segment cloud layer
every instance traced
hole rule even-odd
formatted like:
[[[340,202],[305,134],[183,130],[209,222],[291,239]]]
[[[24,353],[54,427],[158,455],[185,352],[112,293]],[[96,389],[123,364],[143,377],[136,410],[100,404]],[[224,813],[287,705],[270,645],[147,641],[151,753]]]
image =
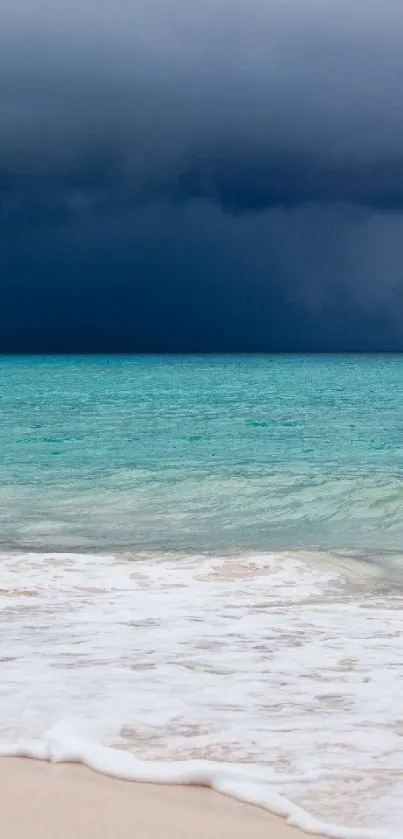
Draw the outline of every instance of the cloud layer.
[[[403,263],[403,111],[400,104],[403,73],[403,10],[397,1],[250,0],[248,5],[218,0],[197,6],[176,0],[105,4],[73,0],[60,9],[44,0],[5,2],[0,43],[0,349],[42,351],[268,351],[403,349],[402,267]]]

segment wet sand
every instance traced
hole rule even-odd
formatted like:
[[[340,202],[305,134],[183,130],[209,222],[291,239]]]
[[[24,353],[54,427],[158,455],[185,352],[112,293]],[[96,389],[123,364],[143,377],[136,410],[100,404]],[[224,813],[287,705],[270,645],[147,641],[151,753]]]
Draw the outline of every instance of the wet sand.
[[[277,817],[259,808],[243,804],[202,787],[173,787],[124,782],[94,773],[82,766],[67,764],[52,765],[31,760],[0,758],[0,839],[102,839],[209,839],[302,839],[306,834],[289,826]]]

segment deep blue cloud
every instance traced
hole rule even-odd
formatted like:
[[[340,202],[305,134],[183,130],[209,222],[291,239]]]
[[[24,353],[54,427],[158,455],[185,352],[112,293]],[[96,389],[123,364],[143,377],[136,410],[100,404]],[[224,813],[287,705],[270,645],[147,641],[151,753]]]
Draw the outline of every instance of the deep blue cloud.
[[[131,4],[119,0],[110,8],[88,0],[59,9],[42,0],[13,4],[6,0],[0,38],[0,351],[230,351],[403,350],[402,280],[403,276],[403,111],[400,104],[403,73],[403,11],[395,0],[348,3],[344,0],[283,0],[236,5],[222,0],[197,7],[179,2]]]

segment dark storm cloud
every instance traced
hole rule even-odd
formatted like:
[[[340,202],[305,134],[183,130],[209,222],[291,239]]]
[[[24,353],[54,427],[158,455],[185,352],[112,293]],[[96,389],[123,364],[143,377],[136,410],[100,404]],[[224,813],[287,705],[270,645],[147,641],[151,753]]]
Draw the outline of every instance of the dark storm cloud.
[[[259,154],[249,149],[196,153],[180,157],[166,169],[154,170],[149,160],[131,172],[131,161],[118,156],[117,150],[102,150],[95,141],[93,147],[70,161],[61,163],[58,171],[49,174],[35,171],[24,172],[5,170],[0,174],[2,194],[2,221],[5,226],[38,225],[44,223],[59,224],[91,214],[128,212],[137,206],[160,201],[182,204],[194,200],[208,201],[231,213],[256,213],[272,208],[292,209],[305,204],[346,204],[371,210],[401,212],[403,208],[403,158],[386,156],[367,161],[345,160],[334,162],[300,153],[274,151]]]
[[[65,202],[67,214],[83,203],[98,208],[162,199],[178,201],[204,198],[229,210],[244,211],[303,204],[342,202],[384,209],[400,209],[403,198],[403,110],[400,103],[403,74],[403,13],[397,2],[309,2],[280,2],[253,0],[243,5],[222,1],[197,5],[182,2],[114,3],[112,8],[90,2],[53,5],[36,0],[31,4],[6,5],[1,39],[0,80],[1,171],[4,211],[53,212]]]
[[[188,3],[173,0],[142,3],[46,2],[6,3],[2,5],[0,36],[0,346],[20,349],[226,350],[403,348],[403,311],[401,306],[403,209],[403,13],[400,2],[297,0]]]

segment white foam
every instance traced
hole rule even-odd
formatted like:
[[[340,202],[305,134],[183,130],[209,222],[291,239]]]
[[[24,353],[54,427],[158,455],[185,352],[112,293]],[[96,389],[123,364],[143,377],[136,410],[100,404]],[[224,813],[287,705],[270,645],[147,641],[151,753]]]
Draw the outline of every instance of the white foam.
[[[211,771],[225,787],[236,784],[257,797],[274,789],[282,801],[294,801],[299,813],[312,811],[321,826],[337,821],[366,831],[372,829],[396,832],[403,820],[403,796],[399,795],[403,763],[402,744],[401,677],[403,665],[403,598],[396,593],[382,594],[371,574],[362,583],[358,573],[349,573],[348,584],[337,573],[337,558],[301,553],[222,557],[113,557],[69,554],[13,554],[0,556],[0,602],[2,630],[0,637],[0,738],[6,749],[37,749],[36,757],[43,757],[43,732],[59,720],[74,719],[70,729],[57,730],[62,753],[77,747],[79,759],[93,760],[97,743],[119,747],[112,762],[135,759],[137,771],[166,772],[166,759],[175,760],[175,772],[189,771],[195,758],[203,758],[203,771]],[[236,765],[236,776],[227,768]]]
[[[63,726],[59,726],[49,732],[44,741],[23,741],[14,744],[0,745],[0,756],[31,758],[56,762],[71,762],[84,764],[94,771],[127,781],[150,783],[206,786],[220,793],[265,809],[286,819],[289,824],[309,833],[340,839],[397,839],[397,835],[389,831],[345,828],[318,820],[303,809],[270,788],[270,784],[279,780],[262,774],[260,778],[241,766],[236,767],[211,761],[193,760],[178,762],[147,762],[139,760],[131,753],[81,741],[72,737],[63,736]]]

